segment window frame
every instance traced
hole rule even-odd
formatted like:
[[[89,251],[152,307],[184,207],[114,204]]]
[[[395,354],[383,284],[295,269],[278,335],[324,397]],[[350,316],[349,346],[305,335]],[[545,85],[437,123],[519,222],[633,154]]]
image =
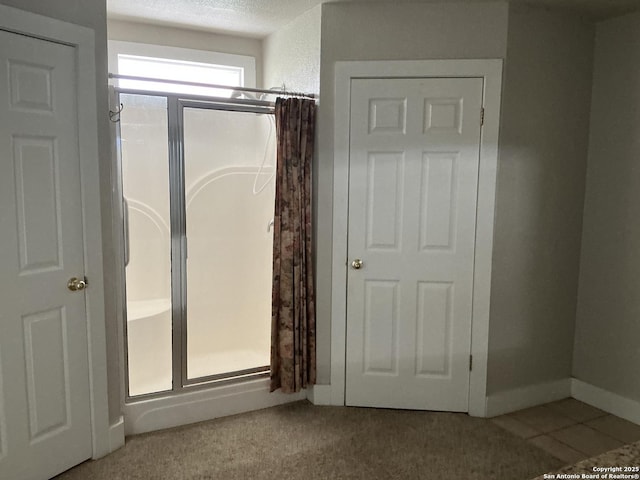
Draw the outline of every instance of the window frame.
[[[256,58],[251,56],[196,49],[114,40],[108,40],[108,48],[109,72],[119,74],[118,55],[127,55],[165,59],[242,68],[243,72],[243,87],[256,88]]]

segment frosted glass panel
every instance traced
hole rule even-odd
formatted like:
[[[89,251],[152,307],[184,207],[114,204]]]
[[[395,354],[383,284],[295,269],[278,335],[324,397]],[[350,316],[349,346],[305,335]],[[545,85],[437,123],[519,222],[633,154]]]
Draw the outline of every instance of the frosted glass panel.
[[[273,118],[265,115],[190,108],[184,108],[184,125],[186,223],[188,247],[187,272],[187,375],[190,379],[264,367],[269,364],[270,346],[272,252],[272,222],[274,206],[274,182],[273,178],[275,150]]]
[[[123,193],[128,202],[129,248],[129,262],[126,268],[127,325],[129,392],[131,396],[172,389],[171,262],[167,104],[166,98],[149,96],[123,94],[119,98],[124,107],[120,117]]]

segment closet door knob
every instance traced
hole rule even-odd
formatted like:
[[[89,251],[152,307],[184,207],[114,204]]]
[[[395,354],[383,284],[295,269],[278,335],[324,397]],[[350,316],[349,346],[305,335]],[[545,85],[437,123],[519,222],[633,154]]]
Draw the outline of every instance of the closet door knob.
[[[81,279],[74,277],[69,280],[67,284],[67,288],[72,291],[77,291],[84,290],[88,285],[86,281],[86,279]]]
[[[352,268],[357,270],[362,268],[363,264],[362,260],[360,259],[354,259],[351,264]]]

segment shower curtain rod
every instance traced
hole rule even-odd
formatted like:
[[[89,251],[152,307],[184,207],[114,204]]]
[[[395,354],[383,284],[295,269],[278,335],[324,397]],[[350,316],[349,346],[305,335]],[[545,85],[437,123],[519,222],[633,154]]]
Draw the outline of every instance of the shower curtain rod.
[[[282,90],[273,90],[223,85],[195,82],[181,81],[144,77],[109,73],[108,75],[109,79],[116,79],[139,81],[146,81],[150,82],[172,84],[199,87],[228,89],[242,92],[261,93],[285,96],[300,97],[314,99],[318,98],[316,94]]]

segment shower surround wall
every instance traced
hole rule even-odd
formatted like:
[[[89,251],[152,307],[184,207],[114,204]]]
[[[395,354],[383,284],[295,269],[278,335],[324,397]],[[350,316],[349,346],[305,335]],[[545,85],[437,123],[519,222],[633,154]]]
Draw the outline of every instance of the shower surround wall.
[[[251,114],[187,108],[185,112],[185,184],[188,249],[187,272],[187,377],[192,378],[269,365],[272,232],[268,226],[273,216],[274,183],[271,177],[274,159],[272,148],[268,152],[265,171],[257,178],[257,190],[264,186],[260,193],[253,195],[254,182],[263,159],[268,134],[274,135],[267,117]],[[168,167],[166,106],[162,100],[141,96],[123,96],[122,133],[123,188],[129,205],[130,243],[130,262],[127,268],[127,288],[129,373],[131,395],[171,389],[171,321],[169,171]]]

